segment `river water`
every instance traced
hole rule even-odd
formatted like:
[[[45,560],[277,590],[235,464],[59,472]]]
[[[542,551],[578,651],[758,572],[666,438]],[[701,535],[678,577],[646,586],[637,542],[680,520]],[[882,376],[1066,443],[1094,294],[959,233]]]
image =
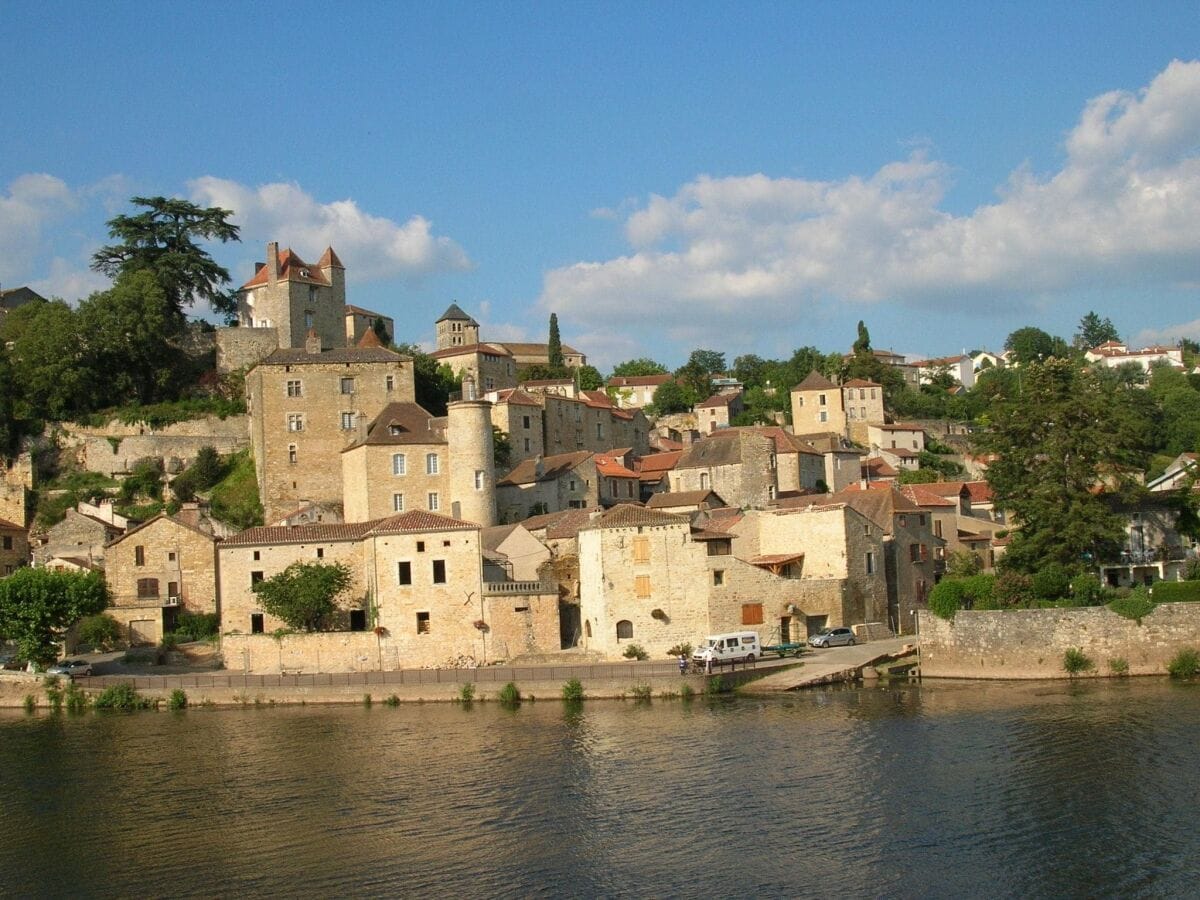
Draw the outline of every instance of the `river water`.
[[[1200,894],[1200,686],[1136,679],[1077,683],[957,683],[823,690],[765,699],[585,703],[574,710],[545,700],[508,711],[494,704],[259,708],[123,714],[0,715],[0,896],[416,896],[446,893],[471,897],[1180,897]]]

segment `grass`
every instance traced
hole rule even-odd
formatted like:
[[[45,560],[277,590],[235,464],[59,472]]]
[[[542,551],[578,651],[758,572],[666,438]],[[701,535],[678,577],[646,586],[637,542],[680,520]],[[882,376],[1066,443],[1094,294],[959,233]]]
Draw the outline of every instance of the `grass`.
[[[693,700],[695,693],[694,689],[688,684],[682,684],[680,691],[680,697],[682,701],[689,702]]]
[[[1125,658],[1120,657],[1108,659],[1108,665],[1110,673],[1115,676],[1122,677],[1129,675],[1129,663]]]
[[[510,707],[516,707],[521,701],[521,694],[514,682],[508,682],[499,692],[498,699],[502,705]]]
[[[185,709],[188,705],[188,699],[185,691],[178,688],[171,691],[167,706],[172,710],[180,710]]]
[[[32,713],[36,710],[37,702],[36,696],[32,694],[27,694],[24,698],[23,705],[26,713]]]
[[[1200,652],[1193,648],[1187,647],[1179,650],[1167,665],[1167,671],[1173,678],[1192,678],[1200,673]]]
[[[1062,665],[1064,670],[1072,677],[1094,669],[1094,662],[1079,648],[1069,648],[1064,652]]]
[[[263,524],[263,509],[259,497],[254,462],[248,450],[233,455],[229,460],[229,473],[212,490],[210,501],[212,514],[215,518],[243,529]]]
[[[648,684],[640,683],[632,686],[631,691],[632,697],[636,702],[649,703],[652,696],[652,687]]]
[[[563,685],[562,692],[563,701],[574,702],[578,702],[584,700],[584,690],[581,681],[577,678],[572,678]]]
[[[468,682],[460,685],[458,700],[464,704],[470,704],[474,699],[476,691],[476,687],[474,683]]]

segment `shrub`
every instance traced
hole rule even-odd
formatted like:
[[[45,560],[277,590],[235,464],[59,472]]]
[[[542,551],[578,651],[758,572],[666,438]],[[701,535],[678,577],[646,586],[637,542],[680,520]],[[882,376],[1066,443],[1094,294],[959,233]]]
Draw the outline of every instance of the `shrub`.
[[[582,701],[584,698],[584,691],[581,681],[577,678],[572,678],[563,685],[562,692],[562,696],[565,701],[574,702]]]
[[[648,659],[648,654],[640,644],[630,644],[625,647],[623,654],[625,658],[641,661]]]
[[[707,678],[705,685],[705,695],[711,696],[733,692],[733,683],[724,676],[719,676],[715,675]]]
[[[185,691],[178,688],[171,691],[169,698],[168,705],[171,710],[180,710],[185,709],[188,705],[188,699]]]
[[[369,709],[372,705],[373,701],[372,697],[370,693],[366,693],[363,697],[363,705]]]
[[[521,696],[518,687],[512,682],[508,682],[499,692],[498,698],[501,703],[506,706],[513,707],[519,704],[521,700]]]
[[[458,698],[462,703],[467,704],[471,703],[474,699],[476,688],[474,683],[468,682],[460,685]]]
[[[125,652],[121,659],[122,664],[132,666],[149,666],[162,665],[164,661],[163,652],[158,648],[141,648],[136,650],[132,649]]]
[[[180,612],[174,632],[176,638],[181,641],[209,640],[217,638],[219,628],[219,615],[215,613],[198,613]]]
[[[964,594],[963,583],[960,579],[945,578],[933,587],[928,596],[928,607],[933,614],[945,620],[952,620],[955,614],[961,607]]]
[[[1063,669],[1072,677],[1094,669],[1094,662],[1079,648],[1068,648],[1065,652],[1063,658]]]
[[[694,649],[692,644],[688,643],[684,643],[675,645],[667,651],[667,656],[673,658],[677,658],[682,655],[690,659]]]
[[[694,697],[694,690],[691,685],[684,683],[680,689],[680,697],[685,702],[690,702]]]
[[[1154,609],[1154,601],[1144,593],[1135,592],[1123,597],[1118,597],[1107,604],[1107,608],[1120,616],[1137,621],[1140,625],[1142,619]]]
[[[1122,677],[1129,675],[1129,665],[1127,660],[1121,657],[1108,659],[1108,666],[1111,674]]]
[[[104,614],[91,615],[80,620],[77,627],[77,634],[80,642],[96,649],[110,649],[120,638],[120,628],[115,620]]]
[[[1009,570],[1000,573],[996,578],[993,590],[993,595],[1001,608],[1013,608],[1025,605],[1032,597],[1032,584],[1029,578],[1021,573]]]
[[[1078,606],[1094,606],[1099,604],[1103,591],[1101,583],[1098,577],[1089,573],[1085,573],[1076,576],[1070,583],[1070,594]]]
[[[1071,583],[1069,572],[1060,563],[1049,563],[1032,576],[1031,585],[1033,594],[1037,599],[1056,600],[1068,595]]]
[[[1200,651],[1190,647],[1180,649],[1167,665],[1167,671],[1172,677],[1181,678],[1191,678],[1200,673]]]
[[[636,684],[631,687],[631,693],[635,701],[647,703],[651,701],[652,691],[650,684]]]
[[[978,555],[968,550],[958,550],[950,553],[947,558],[946,569],[946,577],[965,578],[980,574],[984,564]]]
[[[27,694],[24,699],[23,703],[24,709],[26,713],[32,713],[35,711],[37,703],[35,695],[31,694]]]
[[[65,702],[66,708],[69,713],[80,713],[86,710],[88,705],[88,698],[81,688],[73,683],[69,683],[65,690]]]
[[[168,632],[163,634],[160,644],[160,648],[165,651],[172,651],[176,649],[178,644],[178,638],[176,634],[172,632]]]
[[[386,706],[392,707],[396,707],[400,705],[400,698],[396,694],[392,694],[387,698],[383,701]]]
[[[1195,602],[1200,601],[1200,581],[1188,581],[1174,582],[1160,581],[1153,584],[1153,598],[1156,603],[1179,602]]]
[[[138,694],[131,683],[121,683],[107,688],[96,697],[94,703],[95,709],[126,710],[149,709],[153,704],[150,700]]]
[[[48,701],[53,712],[61,712],[63,703],[64,694],[60,684],[60,679],[56,676],[48,676],[44,681],[45,688]]]

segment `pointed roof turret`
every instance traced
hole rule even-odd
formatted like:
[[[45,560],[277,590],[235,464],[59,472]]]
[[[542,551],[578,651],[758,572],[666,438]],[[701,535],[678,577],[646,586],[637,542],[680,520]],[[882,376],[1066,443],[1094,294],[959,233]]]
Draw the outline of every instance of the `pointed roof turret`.
[[[331,246],[328,246],[319,261],[317,267],[322,269],[332,267],[344,269],[345,267]]]
[[[359,340],[356,346],[360,348],[382,348],[383,344],[373,328],[367,329]]]
[[[434,324],[444,321],[464,321],[474,325],[479,325],[471,316],[467,314],[455,303],[451,303],[446,311]]]
[[[803,381],[792,389],[794,391],[800,391],[823,390],[833,389],[838,386],[817,371],[813,370]]]

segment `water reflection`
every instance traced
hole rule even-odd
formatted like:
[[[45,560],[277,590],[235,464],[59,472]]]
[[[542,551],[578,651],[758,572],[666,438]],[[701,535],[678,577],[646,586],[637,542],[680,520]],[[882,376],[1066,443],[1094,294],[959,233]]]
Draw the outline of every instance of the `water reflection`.
[[[1156,681],[1108,684],[898,685],[873,689],[834,689],[766,700],[566,704],[542,701],[509,712],[493,704],[352,708],[193,710],[181,715],[0,716],[0,772],[4,772],[3,894],[16,896],[285,894],[371,896],[453,891],[468,896],[629,896],[730,893],[783,896],[988,897],[1183,895],[1191,890],[1190,860],[1198,856],[1192,816],[1199,780],[1194,736],[1200,723],[1200,691]]]

